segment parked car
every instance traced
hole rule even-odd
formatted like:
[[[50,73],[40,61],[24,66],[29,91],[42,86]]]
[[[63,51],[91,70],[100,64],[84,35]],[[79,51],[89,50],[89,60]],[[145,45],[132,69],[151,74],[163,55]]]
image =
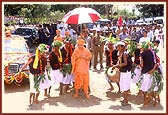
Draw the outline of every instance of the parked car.
[[[137,25],[141,25],[145,24],[145,23],[144,19],[138,19],[135,24]]]
[[[3,63],[4,67],[4,81],[6,84],[10,84],[15,83],[20,84],[24,79],[28,78],[28,74],[29,68],[28,66],[23,72],[22,71],[20,75],[16,76],[14,75],[19,72],[20,68],[25,64],[30,56],[31,56],[29,52],[30,52],[30,51],[25,41],[23,37],[22,37],[23,39],[16,39],[19,37],[15,36],[15,39],[11,38],[12,39],[6,39],[4,45],[3,49],[4,59]]]
[[[154,21],[158,24],[163,24],[164,20],[164,17],[162,16],[158,17],[154,17]]]
[[[96,23],[85,23],[85,24],[89,30],[92,30],[95,24]]]
[[[36,29],[32,27],[20,27],[16,29],[12,34],[17,35],[19,35],[25,38],[26,42],[29,47],[32,47],[32,45],[39,41],[39,37],[38,33]]]
[[[154,20],[154,18],[145,18],[145,24],[148,25],[153,24]]]
[[[99,24],[105,24],[110,23],[112,22],[108,19],[98,19],[96,22]]]
[[[99,27],[104,26],[107,24],[111,24],[111,21],[108,19],[100,19],[96,21],[97,25],[99,25],[101,26]]]

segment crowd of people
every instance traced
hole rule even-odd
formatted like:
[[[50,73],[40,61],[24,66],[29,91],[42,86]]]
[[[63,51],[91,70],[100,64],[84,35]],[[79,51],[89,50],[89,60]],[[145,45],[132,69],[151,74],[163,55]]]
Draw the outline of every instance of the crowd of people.
[[[29,65],[30,71],[29,80],[30,78],[30,105],[34,102],[38,103],[38,98],[40,91],[45,91],[44,96],[50,96],[50,92],[51,88],[54,84],[59,83],[60,85],[60,95],[64,94],[69,90],[69,86],[72,85],[75,90],[74,98],[77,98],[79,90],[83,89],[84,94],[87,99],[90,98],[89,93],[91,85],[89,82],[89,69],[93,69],[97,70],[98,62],[101,70],[107,70],[109,67],[118,68],[120,72],[120,80],[117,84],[119,88],[118,92],[123,94],[124,100],[122,101],[123,105],[127,105],[130,91],[131,82],[135,83],[140,84],[138,96],[143,94],[144,98],[144,106],[148,106],[150,102],[151,94],[153,93],[157,95],[162,81],[157,81],[156,77],[163,75],[162,64],[165,60],[162,60],[164,44],[164,30],[162,25],[141,25],[128,26],[124,25],[115,27],[108,24],[103,27],[107,29],[99,28],[95,26],[91,31],[85,25],[78,36],[77,33],[69,24],[66,29],[60,24],[57,28],[53,29],[53,27],[48,25],[39,25],[39,29],[38,31],[39,35],[40,43],[36,50],[36,54],[29,59],[28,61],[17,74],[19,74],[25,67]],[[113,82],[106,73],[105,75],[111,87],[110,88],[111,92],[114,88],[111,83]],[[106,68],[103,64],[103,59],[104,55],[106,58]],[[128,46],[134,47],[132,43],[135,43],[135,49],[131,49]],[[158,73],[157,76],[153,73]],[[159,51],[155,52],[157,48]],[[155,82],[154,87],[153,84],[154,80]],[[136,73],[133,76],[132,73]]]

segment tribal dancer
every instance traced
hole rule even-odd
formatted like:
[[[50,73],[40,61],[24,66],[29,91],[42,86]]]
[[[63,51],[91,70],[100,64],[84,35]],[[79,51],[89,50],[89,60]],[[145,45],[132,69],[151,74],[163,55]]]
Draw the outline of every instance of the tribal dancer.
[[[59,41],[54,41],[52,44],[52,49],[53,47],[52,51],[49,56],[49,61],[51,68],[50,74],[51,80],[51,85],[52,86],[57,83],[60,83],[60,93],[58,94],[62,95],[63,94],[62,91],[62,85],[63,85],[62,83],[63,75],[60,70],[62,65],[61,62],[62,64],[62,55],[60,49],[60,48],[62,45],[63,44]],[[49,88],[49,94],[50,92],[51,87]]]
[[[40,93],[39,86],[43,79],[44,81],[45,77],[44,79],[45,75],[45,73],[44,75],[46,65],[46,61],[45,52],[47,50],[46,46],[48,46],[44,44],[40,44],[37,48],[36,51],[36,55],[29,58],[28,62],[24,65],[23,66],[17,74],[20,74],[24,68],[26,68],[29,64],[30,72],[29,76],[30,88],[30,97],[29,101],[31,105],[32,103],[32,102],[38,103],[38,98]],[[33,101],[32,100],[33,97]]]
[[[141,86],[140,90],[142,90],[144,95],[144,102],[143,106],[147,106],[149,105],[149,101],[150,93],[147,93],[151,87],[152,85],[153,80],[152,78],[152,74],[156,68],[157,67],[157,63],[156,60],[155,55],[149,47],[150,47],[148,43],[143,43],[143,52],[141,54],[141,61],[140,63],[142,68],[141,72],[143,77]]]
[[[62,72],[64,76],[63,80],[63,84],[65,87],[65,91],[66,93],[69,88],[68,84],[69,86],[73,81],[74,83],[73,79],[73,75],[71,73],[72,66],[71,63],[71,58],[73,51],[72,46],[70,42],[71,41],[65,40],[64,43],[64,47],[61,48],[62,58],[62,62],[63,66],[61,70],[61,72]]]

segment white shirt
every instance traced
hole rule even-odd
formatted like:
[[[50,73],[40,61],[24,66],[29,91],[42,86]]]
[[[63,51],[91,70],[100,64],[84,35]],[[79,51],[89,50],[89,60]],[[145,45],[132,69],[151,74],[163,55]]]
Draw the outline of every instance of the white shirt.
[[[147,33],[147,37],[151,37],[150,38],[152,42],[153,40],[154,35],[152,31],[151,30]]]
[[[141,37],[139,41],[139,43],[148,42],[150,42],[150,37],[145,37],[147,38]]]
[[[75,30],[71,29],[67,29],[67,31],[69,31],[71,38],[74,38],[74,34]]]

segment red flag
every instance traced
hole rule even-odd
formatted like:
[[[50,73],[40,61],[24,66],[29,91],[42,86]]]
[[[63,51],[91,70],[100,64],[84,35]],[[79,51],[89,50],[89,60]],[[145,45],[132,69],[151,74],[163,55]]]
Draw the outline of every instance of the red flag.
[[[118,20],[118,25],[121,26],[122,26],[122,16],[120,16]]]

